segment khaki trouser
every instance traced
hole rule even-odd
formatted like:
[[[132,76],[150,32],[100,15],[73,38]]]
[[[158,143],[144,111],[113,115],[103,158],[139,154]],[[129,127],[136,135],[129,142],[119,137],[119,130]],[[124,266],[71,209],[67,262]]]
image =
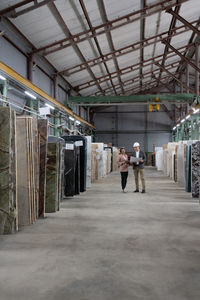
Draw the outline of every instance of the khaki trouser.
[[[135,179],[136,189],[139,190],[139,174],[140,172],[140,177],[142,184],[142,189],[145,190],[145,184],[144,173],[144,169],[142,169],[138,166],[134,169],[134,173]]]

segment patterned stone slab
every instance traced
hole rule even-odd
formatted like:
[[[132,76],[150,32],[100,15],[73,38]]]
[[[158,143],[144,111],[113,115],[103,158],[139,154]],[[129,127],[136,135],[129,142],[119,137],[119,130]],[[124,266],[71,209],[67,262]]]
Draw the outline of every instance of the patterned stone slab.
[[[46,167],[47,151],[47,147],[48,127],[48,121],[45,119],[41,119],[39,120],[38,121],[38,129],[39,139],[40,155],[40,159],[39,178],[39,193],[38,212],[38,217],[40,218],[44,217],[45,213],[45,204],[46,184]]]
[[[45,212],[48,212],[46,213],[56,212],[59,208],[59,203],[60,197],[59,199],[60,179],[60,144],[58,143],[48,143],[47,150],[47,156],[46,177],[46,191]]]
[[[19,225],[24,226],[29,225],[34,223],[37,217],[38,198],[39,170],[38,147],[37,132],[37,120],[30,116],[21,116],[17,118],[16,126],[17,146],[17,179],[18,195],[19,217]]]
[[[192,165],[192,197],[197,198],[199,198],[200,192],[199,193],[200,189],[199,185],[200,183],[200,141],[193,143],[191,147],[191,151]]]
[[[15,144],[15,113],[10,111],[12,110],[8,107],[0,107],[0,234],[8,234],[13,232],[18,229],[17,212],[16,182],[16,167]]]

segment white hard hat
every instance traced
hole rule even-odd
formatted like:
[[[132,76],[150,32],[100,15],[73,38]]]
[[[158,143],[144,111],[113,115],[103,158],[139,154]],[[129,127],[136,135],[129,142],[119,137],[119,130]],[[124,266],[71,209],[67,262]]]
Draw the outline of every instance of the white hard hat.
[[[137,142],[136,141],[133,145],[133,147],[139,147],[141,145]]]

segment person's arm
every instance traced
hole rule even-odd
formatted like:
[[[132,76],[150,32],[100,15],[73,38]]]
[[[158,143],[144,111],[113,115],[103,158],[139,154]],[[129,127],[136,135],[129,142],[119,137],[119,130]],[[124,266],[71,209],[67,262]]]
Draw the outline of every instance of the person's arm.
[[[142,160],[139,161],[142,163],[144,163],[146,159],[146,157],[143,151],[142,152]]]
[[[118,161],[118,167],[122,166],[124,163],[122,160],[121,156],[119,154]]]

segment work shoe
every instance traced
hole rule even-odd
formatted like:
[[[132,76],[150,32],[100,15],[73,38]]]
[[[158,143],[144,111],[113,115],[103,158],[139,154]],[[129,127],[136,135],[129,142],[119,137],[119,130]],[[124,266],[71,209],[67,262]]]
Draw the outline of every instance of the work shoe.
[[[138,190],[137,188],[134,192],[135,193],[140,191]]]
[[[141,193],[145,193],[145,189],[144,191],[143,189]]]

